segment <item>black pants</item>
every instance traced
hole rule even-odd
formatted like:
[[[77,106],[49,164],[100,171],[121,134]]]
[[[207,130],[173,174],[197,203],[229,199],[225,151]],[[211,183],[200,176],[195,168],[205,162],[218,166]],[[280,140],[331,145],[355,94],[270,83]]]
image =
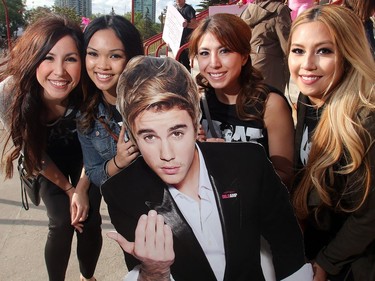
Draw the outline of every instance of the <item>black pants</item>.
[[[49,231],[45,248],[45,260],[50,281],[64,281],[70,255],[71,251],[71,246],[74,232],[76,232],[77,238],[77,253],[79,264],[81,274],[86,278],[91,278],[94,274],[96,266],[100,253],[102,244],[100,206],[101,200],[101,195],[98,187],[91,185],[89,191],[90,208],[88,218],[84,223],[83,233],[82,234],[75,230],[71,225],[70,210],[70,205],[69,198],[63,190],[43,177],[41,188],[41,197],[46,207],[49,220]]]

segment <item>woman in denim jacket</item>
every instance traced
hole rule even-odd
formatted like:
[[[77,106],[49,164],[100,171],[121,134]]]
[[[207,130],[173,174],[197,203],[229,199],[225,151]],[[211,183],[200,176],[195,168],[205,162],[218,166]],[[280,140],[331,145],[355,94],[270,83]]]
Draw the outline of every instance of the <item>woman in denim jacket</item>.
[[[87,26],[84,32],[84,49],[86,53],[86,69],[91,81],[87,85],[89,100],[81,112],[78,135],[82,146],[84,165],[90,181],[99,187],[105,180],[125,167],[139,155],[138,150],[131,142],[125,139],[126,129],[122,126],[122,118],[116,107],[116,90],[118,79],[127,63],[132,57],[143,54],[143,46],[139,32],[130,22],[123,17],[114,15],[107,15],[95,19]]]

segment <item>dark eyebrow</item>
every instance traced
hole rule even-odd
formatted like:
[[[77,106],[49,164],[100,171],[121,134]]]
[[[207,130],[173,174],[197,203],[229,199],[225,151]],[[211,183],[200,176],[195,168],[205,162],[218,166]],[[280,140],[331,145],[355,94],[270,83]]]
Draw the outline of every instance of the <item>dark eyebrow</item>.
[[[169,133],[170,132],[180,129],[183,129],[187,128],[187,125],[185,124],[178,124],[168,129]],[[152,133],[154,133],[156,132],[152,129],[142,129],[138,131],[137,130],[137,135]]]
[[[126,50],[122,49],[118,48],[120,49],[112,49],[108,51],[111,52],[120,51],[125,53],[125,51]],[[90,49],[96,52],[98,52],[98,50],[92,47],[88,46],[87,49]]]
[[[168,131],[171,131],[169,132],[174,131],[179,129],[183,129],[187,128],[187,125],[186,124],[178,124],[168,129]]]
[[[138,135],[149,133],[154,133],[154,130],[150,129],[142,129],[138,131],[137,134]]]
[[[65,57],[74,56],[78,56],[80,55],[76,52],[73,52],[65,54]],[[56,56],[56,54],[51,52],[50,52],[46,55],[55,56]]]

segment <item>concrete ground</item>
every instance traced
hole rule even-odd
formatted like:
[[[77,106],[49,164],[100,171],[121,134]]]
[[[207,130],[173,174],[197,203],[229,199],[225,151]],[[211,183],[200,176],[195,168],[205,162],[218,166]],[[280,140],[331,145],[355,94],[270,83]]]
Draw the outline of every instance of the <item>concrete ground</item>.
[[[0,280],[17,281],[41,281],[48,280],[48,277],[44,261],[44,247],[48,231],[48,220],[45,207],[42,202],[38,207],[31,205],[28,211],[22,208],[21,200],[20,185],[16,169],[14,178],[5,182],[2,173],[0,176]],[[127,271],[120,248],[117,243],[106,237],[104,234],[113,229],[108,214],[105,202],[103,201],[101,207],[101,211],[103,222],[103,248],[98,263],[95,276],[98,281],[107,281],[122,280]],[[76,254],[76,239],[73,240],[71,256],[66,276],[66,281],[78,281],[80,274]],[[4,131],[0,128],[0,138],[4,135]]]

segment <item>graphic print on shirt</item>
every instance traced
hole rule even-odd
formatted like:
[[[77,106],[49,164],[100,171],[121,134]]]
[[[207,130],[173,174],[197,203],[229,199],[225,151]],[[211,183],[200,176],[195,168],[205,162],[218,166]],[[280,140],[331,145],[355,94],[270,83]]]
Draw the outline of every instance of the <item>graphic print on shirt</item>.
[[[306,166],[311,148],[312,143],[309,140],[309,130],[308,126],[305,125],[302,136],[301,146],[300,151],[300,157],[301,163],[305,166]]]
[[[221,122],[216,120],[212,120],[214,128],[218,137],[224,138],[226,142],[249,142],[256,141],[260,139],[264,138],[263,131],[261,128],[257,128],[249,127],[241,125],[233,125],[225,122]],[[205,130],[207,138],[212,138],[212,134],[209,129],[207,120],[203,118],[202,123],[203,129]]]
[[[69,146],[70,143],[75,140],[77,136],[76,121],[75,117],[77,112],[76,109],[68,108],[62,117],[50,124],[47,124],[48,139],[47,142],[50,146]]]

